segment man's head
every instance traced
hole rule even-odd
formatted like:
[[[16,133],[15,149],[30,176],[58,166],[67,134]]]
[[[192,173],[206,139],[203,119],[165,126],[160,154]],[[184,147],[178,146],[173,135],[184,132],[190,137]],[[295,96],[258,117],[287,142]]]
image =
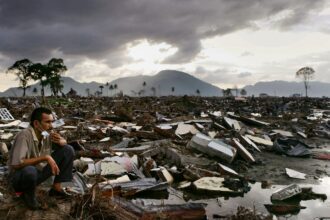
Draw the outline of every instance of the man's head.
[[[52,129],[52,123],[54,119],[52,113],[53,112],[49,109],[44,107],[35,108],[31,115],[30,125],[34,128],[40,131],[44,131],[45,130],[47,131]]]

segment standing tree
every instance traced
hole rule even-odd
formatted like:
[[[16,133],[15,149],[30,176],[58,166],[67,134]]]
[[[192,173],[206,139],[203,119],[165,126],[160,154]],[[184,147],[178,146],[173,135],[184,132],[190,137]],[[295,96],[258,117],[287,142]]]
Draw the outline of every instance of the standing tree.
[[[35,86],[32,91],[32,92],[35,96],[36,94],[37,96],[38,90]]]
[[[314,77],[314,73],[315,73],[314,69],[310,67],[302,67],[304,68],[300,68],[296,73],[296,77],[301,77],[304,83],[305,90],[305,94],[307,98],[308,96],[308,91],[309,85],[309,81]]]
[[[61,79],[61,74],[63,74],[67,69],[67,68],[64,64],[63,59],[57,58],[52,58],[46,65],[47,74],[46,75],[48,82],[49,85],[53,95],[58,97],[58,93],[61,92],[62,92],[63,86],[63,82]]]
[[[156,89],[157,88],[153,87],[151,89],[153,96],[156,96]]]
[[[223,89],[223,96],[225,97],[232,96],[232,90],[229,88],[225,89]]]
[[[109,87],[109,83],[108,81],[105,85],[105,88],[110,88]],[[107,97],[108,95],[108,89],[107,90]]]
[[[116,91],[118,87],[117,84],[114,84],[113,89],[114,87],[114,95],[116,95]]]
[[[33,64],[30,68],[30,72],[32,79],[36,81],[36,80],[40,80],[41,90],[41,95],[43,100],[44,100],[44,96],[45,94],[44,89],[46,85],[47,87],[48,81],[47,82],[48,77],[47,74],[48,72],[46,66],[40,63],[35,63],[37,64]]]
[[[85,89],[87,96],[88,98],[90,95],[90,89],[88,88]]]
[[[112,95],[112,91],[114,88],[112,84],[109,86],[110,94],[111,97]]]
[[[243,96],[247,95],[247,92],[244,88],[240,90],[240,94]]]
[[[20,87],[21,88],[23,89],[23,98],[26,94],[26,90],[28,87],[28,83],[31,78],[30,69],[33,64],[29,59],[21,59],[23,60],[16,61],[12,66],[8,68],[7,73],[14,73],[17,77],[19,81]]]
[[[102,85],[99,86],[100,90],[100,95],[104,94],[103,93],[103,90],[104,86]]]
[[[234,85],[233,91],[234,89],[235,93],[236,98],[238,95],[238,89],[237,85]]]

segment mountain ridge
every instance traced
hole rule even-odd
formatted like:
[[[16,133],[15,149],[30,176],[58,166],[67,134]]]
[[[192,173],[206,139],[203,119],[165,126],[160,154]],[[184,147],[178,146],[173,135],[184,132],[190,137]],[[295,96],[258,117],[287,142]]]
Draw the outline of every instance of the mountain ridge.
[[[71,88],[77,91],[78,95],[84,96],[88,95],[86,89],[90,89],[90,94],[94,95],[98,91],[100,91],[100,86],[104,85],[103,96],[111,96],[122,91],[124,95],[135,96],[141,95],[144,96],[149,96],[154,95],[158,96],[175,95],[198,95],[196,90],[199,90],[201,96],[223,96],[222,89],[211,84],[203,81],[187,73],[175,70],[163,70],[152,76],[146,75],[142,75],[122,77],[109,82],[109,86],[117,84],[117,89],[110,90],[109,88],[105,88],[105,83],[93,82],[78,82],[70,77],[62,77],[64,87],[62,91],[66,94]],[[271,96],[290,96],[294,94],[299,94],[304,97],[305,91],[303,82],[277,80],[273,81],[261,81],[254,84],[243,87],[247,92],[247,96],[258,96],[262,93],[265,93]],[[315,97],[330,96],[330,83],[311,81],[308,96]],[[12,87],[3,92],[0,92],[0,97],[22,96],[22,90],[16,87]],[[26,96],[35,96],[32,92],[35,87],[38,91],[38,95],[40,95],[40,83],[36,83],[26,90]],[[50,90],[46,87],[45,92],[46,95],[50,95]],[[236,94],[233,90],[231,94]],[[171,91],[173,87],[175,91]],[[145,86],[142,85],[146,82]]]

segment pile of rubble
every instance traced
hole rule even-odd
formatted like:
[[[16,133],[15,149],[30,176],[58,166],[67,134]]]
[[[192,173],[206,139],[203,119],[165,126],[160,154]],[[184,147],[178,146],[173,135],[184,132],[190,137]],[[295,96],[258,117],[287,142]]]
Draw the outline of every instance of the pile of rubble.
[[[1,163],[0,170],[1,216],[16,218],[21,215],[28,215],[36,220],[40,216],[49,215],[49,219],[97,219],[101,218],[130,219],[204,219],[208,217],[227,219],[273,219],[272,213],[279,214],[294,213],[305,207],[286,203],[287,199],[304,195],[314,195],[313,199],[318,198],[326,199],[326,195],[317,195],[310,190],[302,190],[298,185],[290,184],[292,180],[312,182],[330,174],[326,165],[316,171],[304,166],[305,161],[318,161],[326,163],[330,158],[330,154],[326,146],[330,147],[330,99],[309,99],[277,98],[258,99],[254,98],[206,98],[185,96],[181,97],[107,98],[81,98],[69,99],[49,98],[46,106],[52,109],[56,120],[52,126],[61,133],[76,150],[73,182],[66,184],[78,199],[61,203],[51,202],[44,196],[45,210],[32,212],[20,207],[13,194],[6,189],[7,153],[15,134],[22,129],[28,126],[29,114],[35,106],[40,106],[38,99],[0,98],[0,107]],[[211,198],[244,196],[256,181],[261,182],[267,187],[273,184],[286,182],[288,186],[273,194],[271,199],[274,203],[265,205],[270,214],[252,211],[248,208],[239,207],[236,215],[221,215],[207,211],[206,204],[197,202],[193,198]],[[289,164],[271,165],[275,157],[281,162],[290,159]],[[216,212],[221,214],[221,205]],[[41,187],[40,195],[44,194]]]

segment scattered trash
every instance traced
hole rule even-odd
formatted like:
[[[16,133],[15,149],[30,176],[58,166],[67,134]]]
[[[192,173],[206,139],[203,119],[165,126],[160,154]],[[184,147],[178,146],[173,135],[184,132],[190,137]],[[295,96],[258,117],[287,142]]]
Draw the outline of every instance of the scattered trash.
[[[277,200],[282,201],[297,195],[301,193],[302,191],[302,189],[296,184],[292,184],[288,186],[278,190],[271,195],[271,200]]]
[[[3,120],[14,120],[14,118],[10,113],[7,108],[0,108],[0,119]]]
[[[329,160],[330,111],[319,107],[330,108],[330,103],[321,99],[311,99],[307,101],[283,98],[273,98],[261,99],[249,97],[239,98],[228,97],[224,98],[177,97],[75,97],[69,99],[50,97],[48,105],[52,110],[56,119],[53,123],[53,127],[61,132],[76,151],[73,180],[67,185],[76,197],[67,203],[62,201],[51,207],[61,207],[67,215],[79,219],[89,218],[108,219],[114,218],[121,219],[179,219],[183,216],[188,219],[224,218],[241,219],[246,216],[259,219],[273,219],[274,215],[256,212],[255,207],[232,207],[229,214],[222,214],[222,209],[231,198],[238,196],[245,197],[253,186],[261,186],[261,190],[292,182],[313,183],[330,174],[325,160]],[[29,126],[29,114],[31,106],[41,105],[35,99],[14,100],[0,99],[1,104],[0,118],[0,180],[4,180],[8,173],[7,161],[8,151],[17,132]],[[265,204],[266,209],[275,215],[290,214],[303,214],[299,209],[306,208],[296,203],[292,204],[290,199],[297,200],[318,199],[324,201],[328,195],[315,193],[310,189],[301,188],[295,183],[275,191],[271,196],[272,204]],[[10,195],[0,181],[2,204],[10,205]],[[211,204],[208,208],[203,204],[190,201],[203,199]],[[1,208],[7,213],[16,213],[12,209]],[[309,175],[302,173],[287,167],[303,170]],[[217,210],[212,209],[215,202]]]

